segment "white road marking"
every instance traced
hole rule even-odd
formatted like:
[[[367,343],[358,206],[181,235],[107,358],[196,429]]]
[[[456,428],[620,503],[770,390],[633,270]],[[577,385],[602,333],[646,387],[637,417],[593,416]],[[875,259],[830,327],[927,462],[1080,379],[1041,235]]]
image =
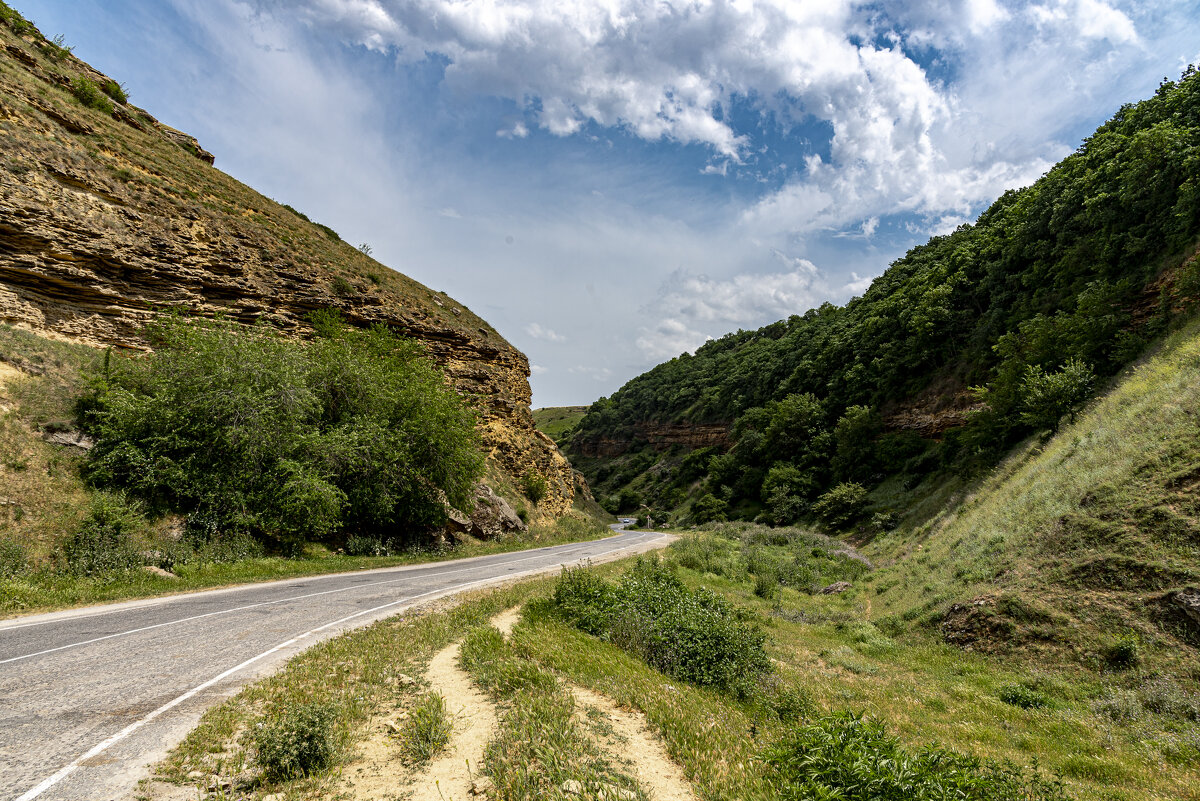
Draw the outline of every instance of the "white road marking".
[[[44,655],[128,635],[201,619],[260,607],[331,594],[335,594],[357,589],[393,584],[409,580],[412,576],[405,576],[400,578],[383,581],[357,584],[337,589],[305,594],[226,609],[132,629],[40,651],[0,660],[0,665]],[[425,574],[422,578],[431,578],[451,575],[471,571],[479,567],[478,566]],[[499,563],[500,566],[512,565],[539,558],[544,554]],[[627,546],[623,545],[618,548],[597,555],[603,555]],[[575,548],[585,548],[587,545],[580,545]],[[563,553],[568,553],[570,549],[564,549]]]
[[[312,629],[275,646],[227,670],[184,693],[91,748],[85,753],[13,801],[32,801],[73,773],[85,762],[123,740],[148,723],[198,694],[260,660],[322,631],[360,617],[430,596],[451,594],[491,583],[509,580],[544,571],[558,565],[549,565],[544,568],[537,568],[515,575],[496,576],[448,589],[434,590],[355,613]],[[594,555],[601,556],[625,549],[627,545],[623,545]],[[661,539],[664,535],[660,535],[651,541]]]

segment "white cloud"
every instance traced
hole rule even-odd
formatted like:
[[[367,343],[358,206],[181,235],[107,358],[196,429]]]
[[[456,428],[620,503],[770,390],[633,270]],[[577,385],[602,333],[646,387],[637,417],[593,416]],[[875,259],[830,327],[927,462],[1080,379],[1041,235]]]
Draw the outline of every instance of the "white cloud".
[[[536,321],[525,326],[525,331],[531,338],[552,342],[562,342],[566,341],[566,337],[562,336],[552,329],[543,326]]]
[[[612,377],[613,373],[611,369],[607,367],[588,365],[577,365],[568,369],[568,372],[574,375],[580,375],[591,379],[600,382],[606,381]]]
[[[543,366],[538,364],[531,364],[530,368],[532,375],[543,375],[549,372],[549,368]]]
[[[642,311],[657,320],[653,325],[642,328],[636,344],[649,357],[656,359],[670,358],[684,352],[691,352],[713,336],[735,328],[750,328],[803,312],[820,302],[824,288],[818,286],[818,271],[811,262],[777,253],[777,257],[790,268],[785,272],[762,274],[738,274],[726,279],[715,279],[678,270],[672,274],[660,289],[656,300]]]

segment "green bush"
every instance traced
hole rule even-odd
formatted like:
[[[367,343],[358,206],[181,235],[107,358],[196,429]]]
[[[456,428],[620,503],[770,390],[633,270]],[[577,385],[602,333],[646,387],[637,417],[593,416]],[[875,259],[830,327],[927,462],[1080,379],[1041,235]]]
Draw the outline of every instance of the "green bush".
[[[1000,688],[999,699],[1006,703],[1024,709],[1036,709],[1046,707],[1049,703],[1047,697],[1036,690],[1021,684],[1010,684]]]
[[[350,535],[346,540],[344,550],[348,556],[390,556],[393,552],[392,543],[383,541],[376,537],[365,535]]]
[[[545,478],[534,470],[530,469],[524,473],[521,479],[521,489],[525,496],[536,506],[545,496],[547,489],[547,483]]]
[[[765,635],[721,597],[705,589],[689,590],[666,563],[640,557],[616,584],[610,584],[584,568],[564,572],[555,589],[552,608],[561,619],[587,632],[605,637],[619,647],[637,655],[663,673],[703,686],[716,687],[741,698],[753,694],[759,680],[769,672],[770,664],[764,649]]]
[[[867,491],[862,485],[852,482],[843,482],[822,495],[813,503],[813,510],[817,517],[832,528],[841,528],[860,519],[866,510],[867,502]]]
[[[85,106],[110,115],[114,109],[111,101],[96,83],[84,77],[77,77],[72,81],[71,92],[80,103]]]
[[[876,721],[844,713],[825,717],[794,728],[779,742],[767,750],[764,757],[773,770],[776,788],[782,801],[809,801],[813,799],[837,799],[841,801],[1029,801],[1060,801],[1068,797],[1061,782],[1036,770],[983,760],[933,746],[910,753]]]
[[[1095,377],[1091,367],[1076,358],[1071,358],[1056,372],[1048,373],[1038,366],[1028,366],[1020,384],[1020,417],[1022,422],[1035,429],[1057,430],[1060,420],[1066,415],[1073,422],[1075,413],[1081,404],[1089,397]]]
[[[445,698],[439,693],[431,692],[421,697],[411,711],[403,735],[404,749],[410,760],[417,763],[427,762],[449,744],[453,727],[446,706]]]
[[[123,494],[101,492],[94,494],[89,512],[77,531],[65,540],[62,547],[62,554],[67,571],[79,575],[97,575],[131,569],[140,566],[144,561],[137,548],[137,539],[144,535],[148,525],[139,504],[129,501]]]
[[[445,521],[445,502],[465,511],[471,507],[473,484],[483,468],[473,416],[425,357],[421,346],[379,326],[367,330],[351,329],[333,314],[315,316],[316,338],[305,346],[261,326],[252,329],[225,322],[190,322],[170,317],[148,329],[155,353],[136,359],[114,360],[113,369],[94,380],[92,392],[79,403],[81,425],[97,439],[84,472],[95,486],[123,490],[145,501],[153,510],[181,512],[206,538],[243,531],[293,554],[307,540],[331,541],[338,535],[363,535],[404,543]]]
[[[1112,670],[1127,670],[1135,667],[1141,662],[1140,643],[1136,635],[1130,633],[1121,637],[1115,642],[1106,648],[1103,654],[1103,659],[1105,666]]]
[[[20,574],[25,571],[28,565],[28,559],[24,548],[20,543],[7,539],[0,539],[0,579],[6,579]]]
[[[329,283],[334,294],[340,297],[349,297],[357,294],[357,291],[351,282],[342,276],[337,276]]]
[[[727,518],[728,504],[710,493],[706,493],[694,502],[691,512],[692,523],[701,524],[716,521],[722,521]]]
[[[257,762],[267,780],[284,780],[306,776],[327,769],[333,762],[338,748],[334,730],[335,710],[329,704],[307,703],[290,708],[277,718],[259,723],[254,735]]]
[[[100,89],[110,98],[122,104],[128,103],[128,96],[126,91],[122,85],[112,79],[108,79],[100,85]]]

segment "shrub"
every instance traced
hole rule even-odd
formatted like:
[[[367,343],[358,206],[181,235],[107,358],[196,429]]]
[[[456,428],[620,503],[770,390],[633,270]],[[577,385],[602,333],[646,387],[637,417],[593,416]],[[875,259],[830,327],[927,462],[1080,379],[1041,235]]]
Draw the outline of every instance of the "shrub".
[[[523,493],[529,501],[536,506],[545,496],[547,489],[547,483],[544,477],[531,468],[522,475],[521,482],[521,488]]]
[[[752,694],[759,679],[771,668],[764,649],[765,635],[721,597],[705,589],[689,590],[669,566],[655,559],[641,559],[613,586],[585,568],[564,572],[555,588],[553,607],[558,617],[582,630],[605,637],[619,647],[637,655],[663,673],[703,686],[719,688],[741,698]]]
[[[0,579],[6,579],[21,574],[29,565],[24,547],[20,543],[7,539],[0,539]]]
[[[285,553],[298,551],[303,541],[360,534],[402,543],[445,521],[445,503],[464,510],[471,508],[473,484],[483,468],[473,416],[426,358],[421,347],[379,325],[368,330],[350,329],[336,315],[315,315],[316,338],[305,346],[263,327],[249,329],[223,321],[193,323],[170,317],[148,329],[155,353],[138,359],[115,360],[111,374],[95,378],[91,395],[80,400],[81,425],[97,439],[86,466],[86,476],[97,486],[130,492],[157,510],[183,513],[209,537],[239,531],[279,545]]]
[[[325,769],[332,764],[336,753],[336,740],[334,730],[335,709],[329,704],[308,703],[290,708],[274,720],[260,723],[254,735],[257,762],[268,780],[284,780],[306,776]]]
[[[123,494],[100,492],[93,497],[89,512],[77,531],[63,543],[62,554],[68,571],[80,575],[96,575],[131,569],[142,564],[143,560],[137,549],[135,538],[145,532],[147,525],[139,504],[129,501]]]
[[[122,104],[128,103],[128,96],[124,87],[112,79],[108,79],[100,85],[101,91],[110,98]]]
[[[897,739],[887,734],[882,724],[869,718],[844,713],[820,718],[805,725],[793,727],[782,740],[767,750],[764,757],[773,770],[779,797],[785,801],[836,799],[840,801],[940,801],[951,798],[966,801],[1057,801],[1068,798],[1060,780],[1044,776],[1038,769],[1020,768],[1012,764],[987,761],[932,746],[911,753],[903,748]]]
[[[813,510],[817,517],[832,528],[841,528],[859,519],[867,508],[867,492],[861,485],[853,482],[845,482],[837,485],[819,497],[813,504]]]
[[[365,535],[352,535],[346,538],[344,551],[348,556],[390,556],[393,552],[392,543],[383,541],[377,537]]]
[[[331,289],[336,296],[343,297],[348,297],[357,294],[357,291],[351,282],[342,276],[336,276],[330,283]]]
[[[111,101],[93,81],[83,77],[76,77],[71,85],[71,92],[80,103],[85,106],[110,115],[114,109]]]
[[[728,505],[725,501],[718,498],[711,493],[707,493],[699,498],[693,505],[691,513],[692,523],[701,524],[714,521],[723,521],[727,519]]]
[[[1047,697],[1036,690],[1021,684],[1010,684],[1000,688],[999,699],[1006,703],[1024,709],[1036,709],[1046,707],[1049,703]]]
[[[1104,663],[1110,670],[1127,670],[1137,666],[1141,660],[1139,639],[1131,633],[1122,636],[1117,641],[1106,648],[1103,654]]]
[[[424,764],[449,744],[453,726],[446,707],[445,699],[440,693],[430,692],[421,697],[411,711],[403,736],[404,749],[411,761]]]

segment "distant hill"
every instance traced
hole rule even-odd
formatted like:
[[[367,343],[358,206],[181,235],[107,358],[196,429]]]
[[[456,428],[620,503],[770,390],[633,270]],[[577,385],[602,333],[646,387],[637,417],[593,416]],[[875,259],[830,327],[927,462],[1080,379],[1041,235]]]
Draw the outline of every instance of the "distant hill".
[[[973,223],[913,249],[876,279],[864,295],[841,307],[828,304],[754,331],[734,332],[654,368],[590,407],[570,441],[570,455],[610,511],[637,509],[642,503],[692,522],[727,517],[780,523],[840,515],[833,508],[866,492],[894,479],[911,490],[932,473],[968,474],[989,467],[1028,435],[1051,431],[1194,306],[1200,295],[1200,75],[1190,67],[1177,82],[1165,81],[1152,98],[1123,107],[1071,154],[1030,187],[1005,193]]]
[[[561,444],[565,436],[573,432],[575,426],[588,410],[588,406],[567,406],[563,407],[546,407],[532,410],[533,418],[536,427],[556,442]]]

